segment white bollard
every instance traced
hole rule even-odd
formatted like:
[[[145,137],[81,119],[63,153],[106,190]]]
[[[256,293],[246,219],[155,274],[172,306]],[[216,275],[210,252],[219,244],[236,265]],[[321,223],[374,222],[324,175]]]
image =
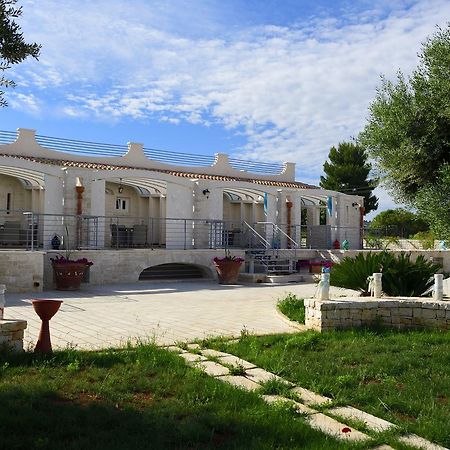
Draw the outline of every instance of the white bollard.
[[[380,298],[382,295],[382,273],[373,273],[373,297],[376,298]]]
[[[434,280],[433,299],[436,301],[442,301],[443,299],[443,274],[435,274],[434,276]]]
[[[321,276],[321,280],[319,283],[319,287],[318,298],[321,300],[329,300],[330,279],[330,273],[328,272],[323,272]]]
[[[0,284],[0,320],[3,319],[4,308],[5,304],[5,296],[6,286],[2,284]]]

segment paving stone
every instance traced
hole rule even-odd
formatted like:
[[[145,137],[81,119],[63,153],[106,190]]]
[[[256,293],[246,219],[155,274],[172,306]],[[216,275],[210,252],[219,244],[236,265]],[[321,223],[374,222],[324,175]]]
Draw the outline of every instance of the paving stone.
[[[255,368],[246,370],[246,372],[245,376],[251,380],[256,382],[259,383],[263,383],[274,379],[281,382],[285,383],[287,385],[291,385],[293,384],[276,375],[263,369],[257,367]]]
[[[204,349],[206,350],[201,350],[201,354],[202,354],[208,357],[221,357],[230,356],[230,354],[223,352],[211,349]]]
[[[192,343],[187,345],[188,349],[193,350],[197,350],[201,349],[200,345],[195,343]]]
[[[306,419],[307,423],[313,428],[321,431],[326,434],[333,436],[339,439],[353,441],[360,441],[369,439],[369,437],[363,433],[360,432],[325,415],[325,414],[319,413],[310,415]]]
[[[378,432],[384,431],[396,426],[389,422],[350,406],[345,407],[339,407],[328,410],[331,414],[342,417],[345,419],[350,419],[359,421],[364,422],[367,427],[372,430]]]
[[[276,403],[280,402],[287,403],[291,403],[297,412],[301,414],[312,414],[317,413],[317,411],[293,400],[288,398],[276,395],[263,395],[262,398],[268,403]]]
[[[199,361],[205,361],[206,359],[204,356],[196,354],[185,352],[186,353],[182,353],[178,356],[180,356],[185,359],[186,362],[191,363],[195,363]]]
[[[410,434],[408,435],[402,436],[398,438],[399,441],[406,444],[420,449],[427,450],[448,450],[444,447],[440,446],[414,434]]]
[[[203,370],[209,375],[214,377],[217,376],[227,375],[229,374],[229,370],[228,368],[216,363],[212,361],[198,361],[195,365]]]
[[[186,353],[186,351],[179,347],[175,346],[167,346],[169,347],[165,347],[165,349],[171,352],[180,353]]]
[[[291,390],[298,395],[299,395],[303,403],[307,405],[321,405],[326,404],[331,402],[330,398],[317,394],[311,391],[301,387],[296,387]]]
[[[227,375],[219,377],[217,379],[231,384],[246,390],[252,391],[256,390],[261,387],[260,386],[259,384],[246,378],[242,376],[238,376]]]
[[[233,355],[226,355],[228,356],[220,357],[218,362],[228,364],[234,366],[242,365],[246,370],[247,369],[256,368],[255,364],[249,362],[239,358]]]
[[[384,444],[384,445],[377,446],[372,448],[371,450],[395,450],[394,448],[388,445]]]

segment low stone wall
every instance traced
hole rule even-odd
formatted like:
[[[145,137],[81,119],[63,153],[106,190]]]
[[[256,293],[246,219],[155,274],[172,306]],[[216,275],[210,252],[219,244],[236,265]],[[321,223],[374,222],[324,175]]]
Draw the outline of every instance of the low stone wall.
[[[27,327],[27,322],[23,320],[12,320],[0,319],[0,349],[6,349],[14,352],[18,352],[23,351],[23,343],[24,331]]]
[[[44,256],[45,252],[37,251],[13,250],[0,250],[0,284],[5,284],[8,292],[39,292],[43,290],[44,260]]]
[[[373,299],[357,297],[353,298],[342,298],[335,300],[326,300],[308,299],[304,300],[305,308],[305,326],[320,331],[325,331],[337,329],[346,329],[377,324],[386,327],[398,329],[427,328],[437,328],[446,330],[450,329],[450,302],[444,301],[437,302],[432,299],[416,298],[381,298]]]
[[[142,271],[149,267],[169,263],[184,263],[199,266],[204,272],[206,278],[217,278],[216,271],[212,261],[215,256],[225,256],[224,250],[191,250],[143,249],[123,249],[121,250],[94,250],[74,251],[71,255],[72,259],[87,258],[95,263],[89,270],[89,283],[94,284],[133,283],[137,282]],[[53,272],[50,258],[62,252],[48,251],[45,257],[44,270],[44,283],[46,289],[53,289]],[[245,250],[231,250],[231,255],[243,258],[245,254]]]

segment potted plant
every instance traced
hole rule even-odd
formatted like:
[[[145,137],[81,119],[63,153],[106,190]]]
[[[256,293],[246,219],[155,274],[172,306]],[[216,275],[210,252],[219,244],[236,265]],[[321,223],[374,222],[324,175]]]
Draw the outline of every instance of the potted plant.
[[[229,250],[225,250],[225,257],[214,257],[213,262],[217,272],[220,284],[235,284],[239,275],[241,265],[244,261],[244,259],[235,256],[231,256]]]
[[[79,289],[86,270],[88,267],[93,265],[93,262],[85,258],[77,259],[78,260],[71,259],[71,252],[69,248],[69,234],[66,226],[66,249],[65,256],[60,254],[54,258],[50,258],[52,262],[55,283],[58,290],[77,290]]]

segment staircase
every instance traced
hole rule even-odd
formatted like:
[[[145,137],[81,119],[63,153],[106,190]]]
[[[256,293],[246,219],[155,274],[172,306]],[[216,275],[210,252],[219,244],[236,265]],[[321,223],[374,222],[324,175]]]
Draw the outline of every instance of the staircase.
[[[249,273],[284,274],[291,274],[296,272],[296,268],[297,256],[296,251],[299,246],[295,241],[276,225],[270,222],[260,222],[255,225],[263,225],[265,237],[254,228],[244,221],[243,225],[244,235],[244,241],[249,249],[246,252],[246,261]],[[288,242],[291,248],[274,248],[279,246],[282,241]],[[266,237],[269,237],[270,241]]]

